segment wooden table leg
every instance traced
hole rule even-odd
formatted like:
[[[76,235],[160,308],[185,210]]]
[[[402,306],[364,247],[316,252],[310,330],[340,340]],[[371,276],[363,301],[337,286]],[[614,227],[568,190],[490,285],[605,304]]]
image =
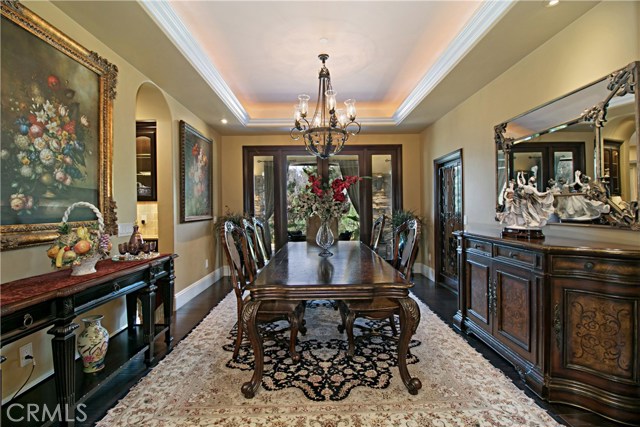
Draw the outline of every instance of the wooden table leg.
[[[144,361],[147,366],[152,366],[154,359],[155,322],[155,292],[158,287],[152,283],[140,292],[140,298],[142,306],[143,330],[143,340],[148,345],[148,349],[145,353]]]
[[[161,279],[156,283],[162,296],[164,323],[166,325],[167,329],[165,333],[165,342],[167,346],[167,350],[171,349],[173,338],[171,332],[171,328],[173,312],[174,282],[175,276],[172,272],[173,266],[171,266],[171,274],[167,277]]]
[[[261,301],[250,301],[243,307],[242,318],[245,332],[248,334],[254,355],[254,370],[253,375],[250,381],[243,384],[241,390],[245,398],[253,398],[257,390],[261,383],[263,371],[264,357],[262,340],[259,334],[257,322],[257,317]]]
[[[416,395],[423,385],[418,378],[411,378],[406,364],[409,345],[411,338],[415,332],[420,321],[420,312],[417,303],[411,298],[407,297],[398,300],[400,307],[400,327],[401,331],[398,346],[398,366],[401,378],[411,395]]]
[[[53,336],[51,341],[53,358],[54,378],[58,408],[64,414],[68,414],[62,422],[62,426],[71,426],[75,425],[75,411],[76,407],[75,388],[75,362],[76,340],[74,332],[80,325],[73,323],[58,324],[47,332]]]

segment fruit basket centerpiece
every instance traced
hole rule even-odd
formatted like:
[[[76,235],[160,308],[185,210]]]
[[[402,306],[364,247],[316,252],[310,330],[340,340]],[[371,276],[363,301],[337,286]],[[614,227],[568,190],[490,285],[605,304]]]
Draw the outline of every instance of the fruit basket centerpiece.
[[[107,257],[111,246],[109,235],[104,233],[104,220],[99,210],[89,202],[76,202],[68,207],[63,216],[61,224],[58,229],[59,235],[47,252],[53,266],[60,268],[71,267],[73,276],[96,273],[95,265],[99,260]],[[92,210],[96,215],[98,220],[96,225],[86,226],[82,225],[73,230],[67,221],[72,210],[77,207],[86,207]]]

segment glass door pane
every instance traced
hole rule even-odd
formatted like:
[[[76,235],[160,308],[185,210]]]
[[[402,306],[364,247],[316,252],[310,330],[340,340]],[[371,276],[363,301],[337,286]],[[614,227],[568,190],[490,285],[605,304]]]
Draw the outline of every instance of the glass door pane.
[[[573,151],[557,151],[553,153],[554,167],[554,172],[555,172],[553,177],[556,182],[561,182],[563,179],[563,183],[568,183],[573,182],[575,165],[574,166]]]
[[[348,212],[341,217],[338,226],[339,240],[360,240],[360,184],[358,183],[347,189],[348,205]],[[329,183],[336,178],[342,178],[346,176],[359,176],[359,155],[336,155],[330,159],[329,166]]]
[[[254,215],[264,223],[267,242],[264,242],[271,247],[273,254],[275,241],[271,236],[275,236],[274,223],[274,160],[273,156],[254,156],[254,166],[253,164],[254,178],[253,186],[254,192]]]
[[[372,160],[372,206],[372,221],[383,215],[386,217],[384,231],[379,243],[378,252],[384,259],[391,259],[393,255],[392,236],[393,234],[391,222],[393,207],[393,191],[392,158],[391,154],[387,154],[377,155],[375,154],[371,156]]]
[[[310,174],[318,176],[317,157],[309,155],[286,155],[287,163],[287,179],[286,186],[287,208],[287,233],[289,241],[304,241],[306,237],[306,218],[297,218],[289,214],[292,210],[292,202],[297,198],[300,193],[305,191],[307,184],[309,183],[308,178]]]
[[[542,152],[512,152],[513,162],[513,174],[512,179],[518,180],[518,175],[521,174],[526,183],[532,178],[534,179],[536,188],[540,191],[544,191],[544,185],[546,185],[541,178],[541,174],[543,169],[543,165]]]

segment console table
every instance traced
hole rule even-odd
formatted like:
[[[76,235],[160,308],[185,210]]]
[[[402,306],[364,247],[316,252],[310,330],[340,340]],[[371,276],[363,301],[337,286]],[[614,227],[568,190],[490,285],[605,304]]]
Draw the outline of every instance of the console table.
[[[499,237],[499,230],[487,228],[454,233],[458,240],[458,264],[460,281],[457,312],[453,323],[458,329],[475,335],[512,363],[530,389],[546,400],[578,406],[619,422],[636,425],[640,417],[640,355],[638,351],[640,338],[640,247],[552,237],[538,241]]]
[[[124,364],[130,359],[143,352],[146,365],[153,363],[155,338],[164,333],[168,348],[171,344],[171,323],[174,286],[174,259],[177,255],[163,254],[151,259],[131,261],[102,260],[96,265],[97,273],[80,276],[71,276],[71,269],[63,270],[6,283],[0,285],[1,346],[5,345],[50,326],[48,333],[52,335],[52,348],[56,399],[61,408],[69,408],[72,415],[75,411],[76,405],[90,396],[118,370],[119,366],[110,366],[110,363]],[[77,368],[75,363],[76,339],[74,331],[80,326],[73,322],[74,318],[105,303],[126,296],[127,317],[128,322],[125,339],[129,347],[126,360],[110,361],[108,352],[105,369],[95,374],[76,374]],[[156,291],[161,295],[164,305],[164,324],[155,323]],[[142,325],[135,323],[137,302],[139,298],[142,308]],[[83,376],[96,376],[96,381],[76,381]],[[73,425],[75,421],[67,421],[67,425]]]

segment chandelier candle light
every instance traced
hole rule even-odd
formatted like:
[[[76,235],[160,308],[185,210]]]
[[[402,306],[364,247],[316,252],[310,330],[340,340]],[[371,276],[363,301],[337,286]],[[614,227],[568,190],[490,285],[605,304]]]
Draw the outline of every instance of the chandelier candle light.
[[[324,64],[330,55],[320,53],[319,58],[322,62],[322,67],[319,72],[319,81],[318,98],[315,111],[311,123],[307,119],[310,96],[303,94],[298,96],[299,104],[295,105],[294,118],[295,122],[290,134],[293,140],[298,140],[302,135],[306,150],[315,156],[325,159],[340,152],[350,135],[357,135],[361,129],[361,125],[355,121],[356,117],[355,99],[349,99],[344,102],[346,110],[336,109],[336,98],[337,92],[333,90],[329,71]]]

